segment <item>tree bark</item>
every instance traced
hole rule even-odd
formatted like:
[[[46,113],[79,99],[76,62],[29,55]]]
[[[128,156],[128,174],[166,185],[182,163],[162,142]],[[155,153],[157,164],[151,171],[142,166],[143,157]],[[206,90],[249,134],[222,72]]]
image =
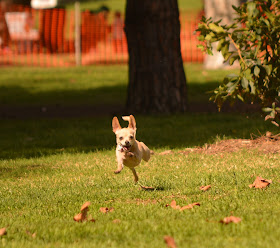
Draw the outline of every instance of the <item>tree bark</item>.
[[[125,31],[127,39],[129,55],[129,82],[127,98],[127,108],[130,112],[151,113],[165,113],[184,112],[187,108],[187,88],[186,81],[181,54],[179,13],[177,0],[127,0],[126,8]]]
[[[204,0],[204,6],[206,19],[212,17],[214,21],[222,20],[221,24],[231,24],[233,21],[235,12],[232,7],[232,5],[237,6],[239,6],[243,0]],[[206,69],[214,69],[223,68],[229,66],[229,64],[228,63],[224,63],[224,59],[221,53],[216,51],[217,47],[217,43],[213,43],[213,55],[206,55],[205,62],[204,60],[204,65]],[[234,45],[230,45],[230,50],[235,50]]]

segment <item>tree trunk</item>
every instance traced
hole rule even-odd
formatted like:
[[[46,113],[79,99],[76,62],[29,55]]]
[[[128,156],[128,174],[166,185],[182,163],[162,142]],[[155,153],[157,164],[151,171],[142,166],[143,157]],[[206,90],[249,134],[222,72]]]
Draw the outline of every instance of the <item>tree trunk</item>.
[[[125,29],[127,39],[129,55],[129,83],[127,101],[127,108],[130,112],[151,113],[167,113],[182,112],[186,111],[187,105],[187,88],[182,59],[181,54],[179,13],[177,0],[127,0],[126,8]]]
[[[222,20],[221,24],[229,24],[233,22],[235,12],[232,7],[232,5],[237,6],[239,6],[242,0],[204,0],[205,15],[207,19],[208,18],[212,17],[214,21]],[[229,64],[228,63],[224,63],[224,59],[221,53],[216,51],[217,45],[217,43],[213,43],[213,55],[207,55],[204,62],[204,65],[206,69],[214,69],[223,68],[229,66]],[[230,50],[235,50],[234,45],[230,45]]]

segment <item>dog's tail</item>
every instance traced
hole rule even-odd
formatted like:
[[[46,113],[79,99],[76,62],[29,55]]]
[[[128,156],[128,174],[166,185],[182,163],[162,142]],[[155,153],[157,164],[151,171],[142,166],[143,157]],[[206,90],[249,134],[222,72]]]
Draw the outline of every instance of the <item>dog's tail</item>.
[[[129,115],[131,116],[122,116],[122,119],[129,122],[128,128],[131,128],[136,130],[136,123],[135,119],[133,115]]]
[[[122,118],[124,121],[128,121],[129,123],[130,119],[130,116],[122,116]]]

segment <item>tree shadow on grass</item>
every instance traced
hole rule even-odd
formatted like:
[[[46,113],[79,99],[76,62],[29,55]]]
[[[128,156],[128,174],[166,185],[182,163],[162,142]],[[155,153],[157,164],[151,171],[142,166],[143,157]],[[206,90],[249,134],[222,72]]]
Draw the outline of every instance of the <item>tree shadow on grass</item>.
[[[31,94],[26,88],[11,87],[7,89],[6,102],[0,106],[1,127],[0,148],[0,158],[7,159],[38,157],[56,154],[100,151],[113,149],[115,145],[115,137],[111,128],[112,117],[116,114],[120,120],[122,114],[127,114],[124,109],[124,103],[126,88],[125,84],[116,86],[84,90],[68,90],[48,91]],[[269,123],[265,123],[263,119],[247,113],[235,113],[245,109],[237,107],[234,112],[218,113],[216,106],[208,101],[205,92],[217,87],[217,82],[209,82],[205,84],[200,84],[189,82],[189,89],[190,113],[174,115],[151,115],[145,116],[135,115],[137,123],[137,139],[144,142],[152,149],[182,149],[186,147],[200,146],[206,143],[213,143],[217,137],[249,138],[251,133],[263,133],[266,129],[275,130]],[[8,94],[11,98],[19,96],[17,102],[9,99]],[[128,123],[122,122],[123,127]]]
[[[53,173],[53,169],[48,166],[43,165],[45,164],[41,164],[33,163],[35,164],[21,165],[16,167],[10,168],[12,167],[0,167],[0,178],[3,179],[18,178],[22,178],[29,177],[31,174],[33,179],[36,177],[40,177],[42,173],[49,173],[47,174]]]
[[[1,121],[0,125],[2,130],[0,144],[0,157],[3,159],[9,159],[39,157],[56,154],[69,153],[73,154],[83,152],[85,153],[99,151],[113,150],[115,146],[115,137],[111,127],[111,116],[107,117],[86,118],[74,119],[56,119],[18,120],[14,121],[10,120]],[[183,149],[187,147],[201,146],[207,143],[213,143],[216,139],[225,137],[230,138],[250,138],[251,133],[258,134],[263,133],[267,130],[275,131],[278,130],[270,124],[264,122],[262,118],[253,117],[237,114],[209,113],[186,113],[188,114],[163,116],[142,116],[136,115],[137,127],[137,139],[145,143],[152,149]],[[128,124],[124,122],[120,123],[124,126]]]

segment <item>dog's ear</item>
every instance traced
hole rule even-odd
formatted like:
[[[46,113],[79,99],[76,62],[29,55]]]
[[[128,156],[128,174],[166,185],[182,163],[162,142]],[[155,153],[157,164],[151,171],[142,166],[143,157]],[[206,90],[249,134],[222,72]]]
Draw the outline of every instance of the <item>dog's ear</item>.
[[[120,131],[121,127],[117,117],[114,117],[112,121],[112,128],[114,133],[116,133],[119,129]]]
[[[130,115],[129,118],[129,123],[128,128],[130,128],[136,130],[136,123],[135,119],[133,115]]]

